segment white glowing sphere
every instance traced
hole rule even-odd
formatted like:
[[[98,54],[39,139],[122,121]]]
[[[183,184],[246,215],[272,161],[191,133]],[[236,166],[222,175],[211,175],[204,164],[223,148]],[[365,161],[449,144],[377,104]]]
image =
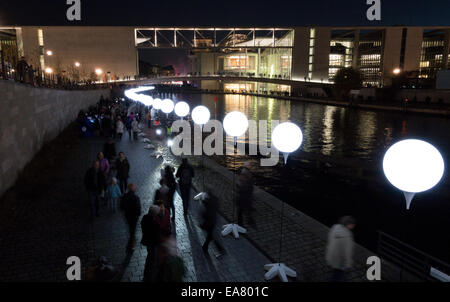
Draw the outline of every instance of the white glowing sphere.
[[[162,100],[158,98],[155,98],[153,101],[153,108],[157,110],[160,110],[162,105]]]
[[[230,136],[237,137],[242,135],[247,131],[249,123],[247,118],[246,115],[241,112],[235,111],[228,113],[225,117],[223,121],[223,126],[226,133]]]
[[[161,103],[161,109],[164,113],[168,114],[172,112],[174,109],[174,104],[172,100],[168,99],[164,99]]]
[[[137,94],[138,98],[138,101],[145,105],[146,106],[151,106],[153,102],[153,98],[150,96],[142,94]]]
[[[184,117],[188,115],[190,109],[189,105],[185,102],[181,101],[182,102],[178,102],[175,106],[175,111],[176,115],[180,117]]]
[[[173,144],[173,140],[169,139],[167,142],[167,144],[170,148]]]
[[[390,147],[385,154],[383,161],[383,170],[387,178],[392,185],[405,192],[416,193],[422,192],[430,189],[436,185],[442,178],[444,171],[444,161],[442,156],[438,150],[432,145],[424,141],[413,139],[408,139],[399,142]]]
[[[161,129],[157,129],[156,132],[157,135],[161,135],[162,133]]]
[[[195,123],[199,125],[201,125],[205,124],[209,121],[210,117],[210,112],[207,107],[203,106],[198,106],[194,108],[191,115],[194,122]]]
[[[295,151],[301,146],[303,139],[303,135],[301,129],[297,125],[290,122],[285,122],[276,126],[272,134],[271,139],[274,146],[280,151],[284,153],[290,153]]]

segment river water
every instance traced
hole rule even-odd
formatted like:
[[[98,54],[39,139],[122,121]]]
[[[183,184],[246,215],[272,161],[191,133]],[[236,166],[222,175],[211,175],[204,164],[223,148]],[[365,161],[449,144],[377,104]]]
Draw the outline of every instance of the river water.
[[[440,183],[430,191],[416,195],[410,210],[406,210],[403,194],[389,184],[382,173],[381,164],[384,153],[388,147],[400,139],[415,138],[426,140],[438,148],[448,164],[450,157],[450,118],[385,111],[373,111],[262,97],[234,95],[188,94],[169,94],[164,97],[188,102],[192,107],[201,104],[209,108],[213,118],[222,121],[226,113],[236,110],[244,112],[251,121],[267,120],[270,125],[273,120],[294,122],[301,127],[304,137],[301,151],[291,155],[286,166],[280,161],[278,165],[273,167],[260,167],[258,156],[238,156],[233,160],[231,156],[213,156],[215,160],[233,170],[235,160],[238,167],[245,161],[251,162],[257,185],[303,212],[328,226],[334,224],[340,216],[349,215],[356,217],[358,224],[354,232],[357,242],[376,252],[377,244],[377,231],[380,230],[397,238],[449,263],[450,259],[450,202],[448,192],[449,179],[446,171]],[[371,167],[368,177],[362,178],[355,172],[354,161],[363,167]],[[330,159],[317,166],[314,156]],[[348,171],[344,172],[347,161],[353,165]],[[248,143],[248,137],[239,139]],[[267,139],[270,143],[270,130]]]

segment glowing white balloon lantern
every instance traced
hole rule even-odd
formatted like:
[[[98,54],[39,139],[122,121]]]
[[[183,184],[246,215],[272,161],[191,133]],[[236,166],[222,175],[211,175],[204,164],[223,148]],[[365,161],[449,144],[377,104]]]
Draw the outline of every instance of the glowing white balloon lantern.
[[[247,117],[242,112],[234,111],[229,113],[225,116],[225,117],[223,121],[223,126],[226,133],[230,136],[234,137],[234,141],[236,145],[236,141],[237,137],[242,135],[247,131],[249,123]]]
[[[441,180],[444,172],[444,161],[441,154],[433,145],[421,140],[412,139],[408,139],[399,142],[390,147],[385,154],[383,161],[383,170],[386,177],[392,185],[404,192],[407,210],[408,209],[415,194],[421,192],[431,189]]]
[[[155,98],[153,101],[153,108],[157,110],[160,110],[162,106],[162,100],[158,98]]]
[[[161,109],[164,113],[168,114],[172,112],[174,109],[174,104],[172,100],[168,99],[164,99],[161,103]]]
[[[285,165],[286,164],[289,153],[296,151],[301,146],[303,139],[303,135],[301,129],[296,125],[290,122],[285,122],[276,126],[271,137],[273,145],[284,154]],[[281,262],[282,241],[283,235],[282,231],[284,203],[282,201],[281,210],[281,225],[280,229],[281,233],[280,237],[280,241],[279,262],[277,263],[266,264],[264,268],[268,272],[263,276],[267,280],[271,279],[277,276],[284,282],[288,282],[288,277],[297,277],[297,272],[290,268],[286,264]]]
[[[194,122],[195,123],[201,126],[202,125],[206,124],[209,121],[210,117],[210,112],[207,107],[203,106],[198,106],[194,108],[192,112],[192,118]]]
[[[285,162],[286,164],[289,153],[296,151],[301,145],[303,140],[303,135],[301,129],[296,125],[290,122],[286,122],[280,124],[276,126],[272,134],[271,139],[273,144],[277,149],[283,153]]]
[[[233,136],[235,145],[236,145],[237,137],[243,135],[247,131],[248,127],[248,120],[246,116],[242,112],[235,111],[228,113],[225,117],[223,121],[223,126],[225,131],[229,136]],[[236,239],[239,238],[239,233],[246,233],[246,229],[233,222],[223,226],[222,236],[226,236],[231,233]],[[235,205],[233,202],[233,220],[234,218],[234,209]],[[233,174],[233,181],[234,183],[235,172]]]
[[[153,103],[153,98],[151,96],[140,94],[138,94],[138,101],[139,101],[146,106],[151,106]]]
[[[175,111],[176,115],[182,118],[188,115],[189,113],[190,108],[188,104],[185,102],[181,101],[176,104],[174,110],[175,108]]]

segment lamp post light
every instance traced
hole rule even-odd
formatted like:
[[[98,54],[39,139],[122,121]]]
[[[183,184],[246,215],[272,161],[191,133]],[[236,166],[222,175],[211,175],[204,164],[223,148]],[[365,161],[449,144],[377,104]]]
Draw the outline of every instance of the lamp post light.
[[[53,52],[51,50],[47,50],[46,53],[48,56],[52,56]]]
[[[296,125],[290,122],[285,122],[276,126],[272,134],[271,139],[274,146],[283,153],[285,165],[286,165],[289,154],[297,150],[301,145],[303,141],[303,135],[301,129]],[[282,262],[281,264],[283,228],[283,218],[284,202],[282,202],[281,208],[279,254],[279,259],[278,263],[267,264],[264,267],[267,272],[264,277],[267,280],[271,279],[277,276],[284,282],[288,282],[288,277],[296,277],[297,273],[292,269],[288,267]]]
[[[237,142],[237,137],[243,135],[247,131],[249,123],[247,117],[242,112],[234,111],[226,115],[223,121],[223,126],[225,131],[228,135],[233,137],[234,141],[233,150],[236,146]],[[229,234],[233,234],[236,240],[239,238],[239,233],[246,233],[246,229],[238,225],[235,221],[235,205],[236,201],[235,194],[235,176],[236,172],[233,170],[233,184],[232,188],[233,192],[233,204],[232,219],[232,223],[224,225],[222,232],[222,236],[226,236]],[[233,156],[234,166],[235,168],[235,159],[234,150],[233,151]]]
[[[174,110],[175,110],[175,114],[182,119],[189,114],[190,108],[188,104],[186,102],[182,101],[177,103],[176,104]]]
[[[391,184],[403,192],[406,202],[406,209],[410,208],[411,202],[416,193],[424,192],[434,187],[441,179],[444,173],[445,165],[441,154],[434,146],[425,141],[414,139],[407,139],[396,143],[387,150],[383,159],[383,170],[386,177]]]
[[[80,67],[81,63],[80,65],[80,62],[76,62],[74,63],[75,67]]]
[[[207,123],[209,121],[210,117],[210,112],[208,108],[204,106],[201,105],[194,108],[191,115],[192,115],[192,119],[194,123],[200,126],[201,137],[203,138],[203,125]],[[194,200],[202,199],[206,198],[205,197],[204,170],[202,172],[203,180],[203,185],[202,187],[203,191],[198,194],[194,197]],[[204,162],[203,147],[202,149],[202,171],[203,170],[204,166]]]
[[[393,71],[394,74],[397,75],[401,73],[401,69],[399,68],[395,68]]]

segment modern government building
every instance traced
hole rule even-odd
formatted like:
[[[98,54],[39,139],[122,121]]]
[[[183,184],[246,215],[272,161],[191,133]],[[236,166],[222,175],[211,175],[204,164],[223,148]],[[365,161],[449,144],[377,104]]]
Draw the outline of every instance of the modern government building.
[[[367,87],[380,87],[389,86],[393,78],[400,73],[407,73],[412,77],[426,81],[434,79],[438,71],[448,69],[450,65],[449,47],[450,27],[306,27],[284,28],[194,28],[148,27],[144,28],[128,27],[24,27],[0,27],[1,45],[6,64],[14,65],[18,57],[25,56],[28,63],[40,68],[41,72],[56,73],[64,72],[68,76],[81,79],[94,78],[100,81],[122,80],[139,74],[139,49],[185,48],[188,53],[190,75],[216,75],[263,78],[275,80],[260,84],[250,80],[238,84],[231,82],[225,84],[225,89],[237,89],[256,90],[256,85],[265,85],[264,89],[281,91],[290,89],[289,82],[332,83],[334,75],[340,68],[351,67],[359,69],[363,77],[363,85]],[[200,84],[206,88],[217,88],[217,81],[205,80]]]

